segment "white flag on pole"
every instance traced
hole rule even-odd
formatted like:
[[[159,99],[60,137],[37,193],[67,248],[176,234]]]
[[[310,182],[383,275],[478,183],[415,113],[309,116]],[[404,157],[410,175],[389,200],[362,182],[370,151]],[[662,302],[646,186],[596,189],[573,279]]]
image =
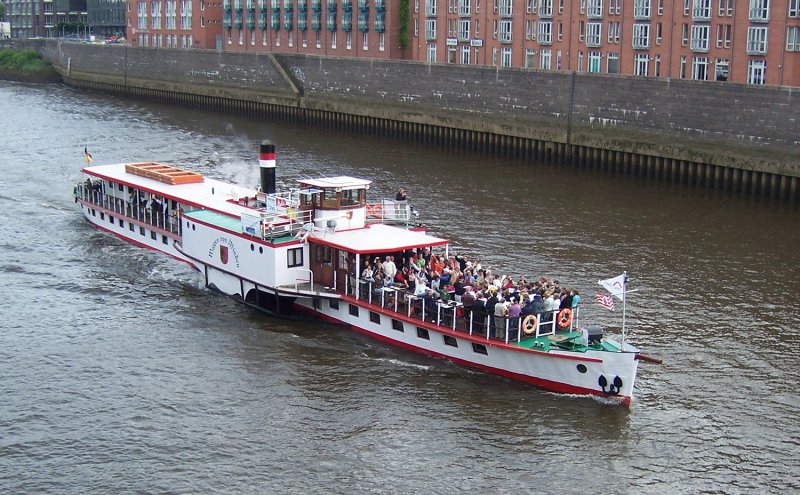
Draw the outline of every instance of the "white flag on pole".
[[[618,276],[608,279],[603,280],[599,280],[598,283],[611,293],[611,294],[619,299],[619,300],[624,301],[624,289],[625,275],[624,273]]]

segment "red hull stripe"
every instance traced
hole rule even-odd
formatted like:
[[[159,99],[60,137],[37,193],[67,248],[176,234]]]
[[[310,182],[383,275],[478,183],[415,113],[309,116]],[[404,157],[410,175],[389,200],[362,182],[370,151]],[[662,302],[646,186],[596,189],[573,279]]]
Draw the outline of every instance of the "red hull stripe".
[[[528,383],[538,388],[557,393],[581,395],[592,395],[612,399],[619,399],[623,405],[630,405],[632,397],[609,396],[600,390],[589,389],[520,374],[474,362],[456,358],[398,341],[369,331],[356,326],[350,325],[353,330],[385,343],[432,357],[450,361],[466,367],[474,368],[492,374],[498,375],[513,380]],[[312,310],[301,305],[294,305],[300,309],[330,322],[341,324],[342,322],[331,317]]]
[[[152,250],[164,254],[187,264],[196,270],[200,270],[192,262],[174,255],[170,253],[131,238],[109,229],[108,228],[97,223],[95,223],[87,219],[91,225],[101,230],[109,233],[127,242],[136,246]]]
[[[524,348],[511,344],[507,344],[503,341],[495,340],[488,341],[484,338],[476,335],[477,334],[470,335],[461,331],[455,331],[449,328],[438,326],[433,323],[411,318],[402,313],[396,313],[389,309],[371,305],[364,304],[364,302],[356,299],[351,296],[342,295],[341,300],[348,303],[355,304],[365,310],[377,312],[389,317],[417,326],[445,334],[459,337],[468,341],[496,347],[511,349],[515,351],[538,354],[545,357],[595,363],[603,363],[602,359],[579,356],[557,354]]]

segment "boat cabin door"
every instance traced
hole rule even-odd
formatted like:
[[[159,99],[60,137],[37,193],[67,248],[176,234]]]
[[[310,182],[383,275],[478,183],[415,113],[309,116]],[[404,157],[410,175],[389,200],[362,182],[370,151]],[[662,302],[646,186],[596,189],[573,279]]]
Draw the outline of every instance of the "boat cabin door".
[[[311,252],[311,269],[313,273],[315,282],[319,283],[327,287],[334,287],[334,268],[335,254],[336,250],[328,246],[310,243],[309,247]]]

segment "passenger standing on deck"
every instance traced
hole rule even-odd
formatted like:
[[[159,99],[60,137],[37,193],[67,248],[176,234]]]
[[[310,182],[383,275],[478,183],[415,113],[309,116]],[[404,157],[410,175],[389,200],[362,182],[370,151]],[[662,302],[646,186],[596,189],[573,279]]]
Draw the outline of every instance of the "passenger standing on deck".
[[[387,279],[393,280],[397,272],[397,268],[394,262],[393,256],[386,256],[386,260],[383,264],[383,269]]]
[[[495,333],[498,339],[505,339],[506,331],[506,317],[508,313],[506,303],[504,297],[499,297],[497,303],[494,308],[494,319]]]
[[[401,187],[398,191],[395,198],[395,211],[397,220],[402,220],[406,219],[406,214],[407,198],[405,190]]]

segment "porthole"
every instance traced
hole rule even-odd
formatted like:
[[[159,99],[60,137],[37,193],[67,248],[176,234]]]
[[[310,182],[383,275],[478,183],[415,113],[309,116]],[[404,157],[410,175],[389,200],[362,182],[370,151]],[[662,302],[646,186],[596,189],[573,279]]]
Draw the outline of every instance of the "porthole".
[[[583,364],[578,364],[577,367],[578,372],[582,373],[586,373],[587,371],[587,367]]]
[[[253,245],[251,242],[250,247],[251,251],[254,251],[255,249],[254,243]]]
[[[259,246],[259,253],[262,254],[263,254],[263,246]]]
[[[196,229],[196,227],[193,223],[192,226],[191,225],[193,231],[197,230]]]

